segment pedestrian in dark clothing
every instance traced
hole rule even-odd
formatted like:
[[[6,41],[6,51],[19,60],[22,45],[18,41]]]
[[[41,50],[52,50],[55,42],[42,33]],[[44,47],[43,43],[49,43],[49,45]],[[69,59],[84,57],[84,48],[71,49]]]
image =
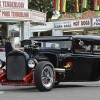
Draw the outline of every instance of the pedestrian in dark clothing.
[[[18,49],[14,47],[12,43],[12,36],[11,38],[9,35],[8,40],[5,45],[5,49],[6,57],[8,53],[14,50],[16,50]]]

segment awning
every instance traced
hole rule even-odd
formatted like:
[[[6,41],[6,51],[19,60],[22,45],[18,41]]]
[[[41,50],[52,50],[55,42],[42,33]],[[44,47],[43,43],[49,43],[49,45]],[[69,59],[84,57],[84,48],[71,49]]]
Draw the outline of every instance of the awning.
[[[25,21],[31,21],[31,19],[24,19],[12,18],[0,18],[0,22],[12,22]]]
[[[32,32],[44,32],[52,30],[53,29],[40,29],[42,30],[38,29],[40,30],[29,30]]]
[[[44,31],[49,31],[53,29],[54,27],[54,23],[52,22],[47,22],[43,25],[39,25],[30,27],[30,32],[44,32],[42,31],[46,32]]]

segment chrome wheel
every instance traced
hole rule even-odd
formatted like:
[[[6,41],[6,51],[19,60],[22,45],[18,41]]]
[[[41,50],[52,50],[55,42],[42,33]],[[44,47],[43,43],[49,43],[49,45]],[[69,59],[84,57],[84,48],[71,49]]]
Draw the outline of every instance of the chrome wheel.
[[[42,85],[46,88],[50,88],[52,85],[54,78],[53,79],[54,75],[53,77],[53,71],[51,67],[49,66],[45,66],[45,67],[42,71],[41,77]]]
[[[46,61],[42,61],[38,63],[35,69],[34,75],[34,79],[35,83],[36,86],[39,91],[49,91],[53,88],[54,84],[54,69],[52,68],[54,68],[52,64],[50,62]]]

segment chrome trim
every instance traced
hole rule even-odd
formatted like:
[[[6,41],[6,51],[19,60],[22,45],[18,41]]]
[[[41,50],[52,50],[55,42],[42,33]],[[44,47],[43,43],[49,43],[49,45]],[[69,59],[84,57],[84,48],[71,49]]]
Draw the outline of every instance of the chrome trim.
[[[59,68],[54,68],[55,70],[55,72],[65,73],[65,69]]]

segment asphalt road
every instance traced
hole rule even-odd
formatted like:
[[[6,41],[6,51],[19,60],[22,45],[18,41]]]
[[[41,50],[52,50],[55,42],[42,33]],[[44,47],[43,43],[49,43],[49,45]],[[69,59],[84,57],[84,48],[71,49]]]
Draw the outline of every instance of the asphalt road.
[[[83,82],[79,83],[81,82],[76,82],[72,83],[72,82],[65,83],[61,83],[57,86],[54,87],[51,91],[47,92],[39,92],[36,88],[35,86],[23,86],[19,87],[9,86],[0,86],[0,100],[100,100],[100,81],[98,82]]]

